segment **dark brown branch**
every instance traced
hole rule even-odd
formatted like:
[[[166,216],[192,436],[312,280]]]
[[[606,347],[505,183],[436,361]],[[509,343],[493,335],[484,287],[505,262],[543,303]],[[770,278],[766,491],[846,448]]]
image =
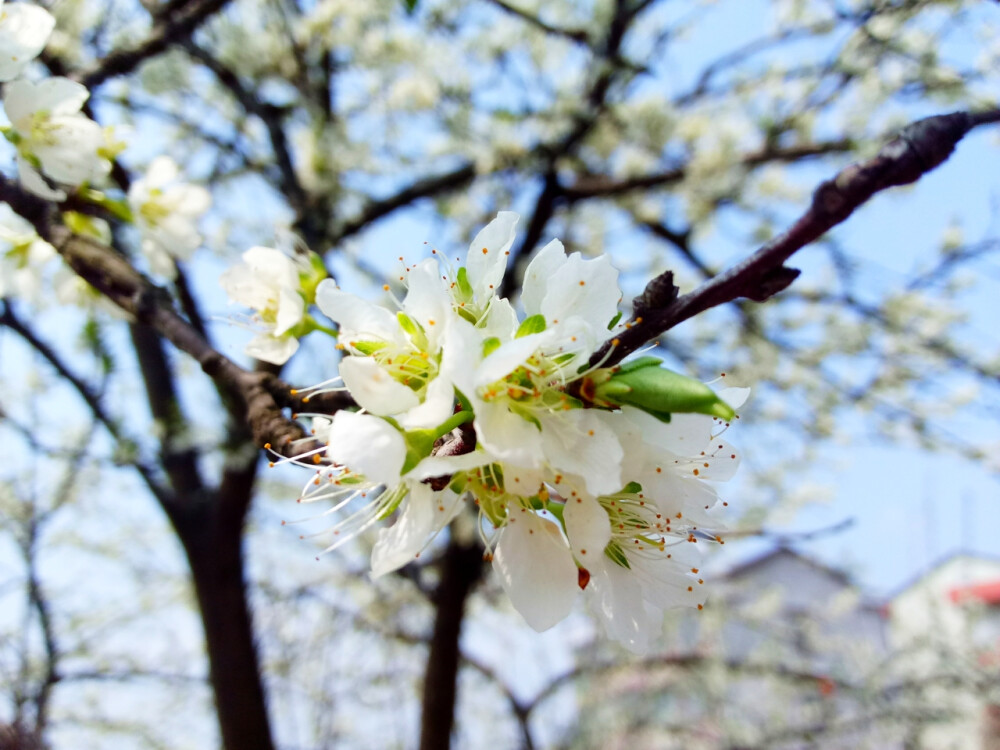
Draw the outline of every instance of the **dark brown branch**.
[[[528,256],[540,239],[559,202],[566,198],[565,188],[560,184],[557,174],[557,161],[572,153],[597,124],[606,107],[608,96],[612,85],[625,70],[635,71],[621,56],[621,47],[630,23],[640,9],[632,9],[625,0],[616,0],[615,12],[609,23],[601,48],[595,52],[594,65],[597,71],[584,97],[585,106],[576,114],[568,131],[559,138],[549,143],[540,144],[535,150],[545,161],[539,172],[544,175],[544,183],[531,218],[527,235],[521,243],[513,248],[508,263],[509,271],[498,291],[501,296],[510,294],[513,281],[521,276]]]
[[[371,223],[387,215],[420,199],[429,197],[460,188],[470,183],[476,176],[475,166],[471,163],[467,163],[449,172],[418,180],[389,197],[368,202],[358,216],[345,222],[331,234],[331,242],[335,244],[367,227]]]
[[[246,371],[218,352],[185,320],[174,311],[166,292],[152,285],[123,258],[99,242],[70,234],[63,226],[46,229],[44,236],[54,245],[74,271],[101,293],[142,323],[149,326],[179,349],[192,356],[209,376],[243,401],[251,433],[257,446],[269,445],[277,452],[292,450],[291,442],[306,437],[301,427],[283,416],[280,408],[266,385],[273,375]]]
[[[645,309],[631,321],[631,325],[602,346],[591,358],[592,364],[603,360],[614,347],[606,362],[614,364],[672,327],[708,309],[743,297],[756,301],[763,301],[785,288],[798,276],[799,272],[783,265],[790,256],[851,216],[852,212],[881,190],[914,182],[946,160],[956,145],[970,129],[979,125],[1000,122],[1000,109],[977,114],[961,112],[927,118],[915,122],[905,128],[869,161],[848,166],[833,178],[821,184],[814,193],[811,206],[789,230],[775,238],[745,260],[707,282],[691,293],[677,298],[659,309]]]
[[[603,176],[583,177],[574,184],[563,188],[564,197],[571,202],[587,199],[609,197],[637,191],[663,187],[680,182],[687,176],[689,168],[685,165],[655,173],[616,180]],[[855,142],[849,139],[840,139],[832,141],[781,147],[771,145],[745,155],[737,164],[743,167],[751,168],[771,163],[794,162],[807,158],[847,152],[854,148]]]
[[[433,634],[431,639],[423,687],[420,750],[447,750],[451,743],[460,655],[459,641],[466,599],[481,576],[484,568],[481,547],[476,543],[466,546],[452,538],[441,562],[443,567],[440,584],[435,592],[436,615]]]
[[[172,45],[186,40],[205,21],[224,7],[230,0],[194,0],[183,5],[173,12],[162,14],[154,24],[147,38],[139,45],[130,49],[115,50],[102,59],[93,70],[85,72],[77,77],[89,90],[110,78],[130,73],[144,61],[162,52]]]
[[[491,3],[507,13],[520,19],[548,34],[568,39],[579,44],[587,44],[589,39],[588,32],[584,29],[560,28],[547,23],[536,15],[510,4],[504,0],[490,0]]]
[[[323,222],[314,213],[312,204],[295,171],[290,149],[283,124],[284,110],[261,101],[252,90],[243,84],[236,73],[211,54],[190,40],[185,40],[182,45],[193,59],[208,68],[216,77],[222,86],[229,91],[246,112],[259,118],[266,128],[280,178],[279,188],[297,215],[296,229],[302,233],[308,246],[318,244],[322,235],[318,227]]]

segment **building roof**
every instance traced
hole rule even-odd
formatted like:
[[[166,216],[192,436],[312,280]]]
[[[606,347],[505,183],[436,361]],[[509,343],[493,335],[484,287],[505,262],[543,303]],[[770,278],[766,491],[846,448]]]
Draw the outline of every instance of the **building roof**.
[[[973,560],[996,563],[1000,564],[1000,556],[962,550],[954,550],[933,562],[922,571],[888,594],[886,601],[891,602],[949,563],[963,558]]]
[[[978,602],[993,606],[1000,605],[1000,579],[971,585],[955,587],[949,590],[948,595],[951,601],[955,603]]]

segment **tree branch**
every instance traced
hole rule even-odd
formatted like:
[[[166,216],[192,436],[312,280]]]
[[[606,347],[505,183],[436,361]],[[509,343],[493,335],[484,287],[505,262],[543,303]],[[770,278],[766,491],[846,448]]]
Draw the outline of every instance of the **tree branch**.
[[[162,52],[172,45],[187,40],[202,23],[225,6],[230,0],[194,0],[171,12],[162,14],[155,22],[148,37],[139,45],[130,49],[116,49],[100,60],[94,69],[75,76],[86,88],[91,89],[109,79],[130,73],[144,61]]]
[[[381,199],[369,201],[356,217],[343,223],[331,236],[331,243],[335,245],[344,239],[357,233],[373,222],[417,200],[460,188],[469,183],[477,176],[474,164],[467,163],[451,171],[438,175],[419,179],[391,196]]]
[[[786,288],[799,275],[799,271],[782,265],[790,256],[848,218],[860,206],[877,193],[890,187],[912,183],[945,161],[959,141],[975,126],[1000,122],[1000,109],[976,114],[959,112],[922,119],[907,126],[870,160],[849,166],[817,188],[809,208],[789,230],[775,238],[742,262],[710,280],[692,292],[658,306],[646,306],[634,315],[627,328],[605,343],[591,358],[590,363],[614,364],[672,327],[706,310],[742,297],[761,302]]]

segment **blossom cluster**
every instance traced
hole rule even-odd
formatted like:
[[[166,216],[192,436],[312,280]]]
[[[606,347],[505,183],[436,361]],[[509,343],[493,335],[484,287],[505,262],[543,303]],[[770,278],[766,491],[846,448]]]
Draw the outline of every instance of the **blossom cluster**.
[[[43,50],[56,24],[48,10],[28,3],[5,4],[0,0],[0,82],[4,82],[2,102],[9,124],[0,126],[0,133],[14,147],[18,178],[24,190],[47,200],[63,202],[73,193],[77,199],[102,206],[120,219],[135,225],[141,234],[140,248],[154,274],[170,279],[176,275],[176,260],[186,260],[202,241],[195,224],[211,205],[207,189],[180,181],[178,167],[165,155],[153,160],[145,176],[133,182],[123,200],[109,198],[101,189],[111,170],[112,161],[124,147],[109,128],[103,128],[83,111],[90,94],[85,85],[58,75],[37,81],[22,77],[30,64]],[[54,250],[36,235],[33,228],[6,206],[0,212],[0,289],[4,295],[14,294],[35,301],[46,259],[56,256]],[[90,234],[105,240],[111,234],[105,220],[68,211],[63,216],[66,226],[76,233]]]
[[[714,538],[709,511],[719,500],[712,482],[730,478],[739,464],[739,454],[721,436],[749,391],[730,387],[717,394],[704,384],[666,370],[651,356],[609,368],[589,360],[615,331],[620,297],[616,271],[606,256],[590,259],[567,253],[557,239],[544,246],[527,267],[521,292],[522,316],[498,293],[515,236],[516,214],[503,211],[473,239],[463,266],[447,262],[437,254],[405,270],[406,294],[391,310],[342,290],[329,278],[317,284],[314,301],[337,326],[342,357],[338,378],[359,409],[312,415],[315,445],[292,460],[312,470],[299,502],[321,502],[340,515],[330,550],[395,514],[395,523],[378,531],[371,558],[373,575],[382,576],[416,559],[431,540],[472,502],[478,509],[478,526],[491,562],[513,605],[534,629],[545,630],[568,616],[582,590],[610,635],[634,650],[646,650],[659,632],[665,608],[681,605],[700,607],[704,597],[695,542]],[[284,292],[272,285],[270,299],[281,305],[264,316],[285,332],[301,310],[288,279]],[[286,305],[297,311],[282,322]]]

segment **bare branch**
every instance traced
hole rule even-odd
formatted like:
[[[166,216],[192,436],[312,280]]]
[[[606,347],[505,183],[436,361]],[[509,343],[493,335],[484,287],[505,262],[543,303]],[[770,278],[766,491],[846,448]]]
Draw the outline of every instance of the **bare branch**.
[[[230,0],[194,0],[169,13],[163,13],[155,22],[148,37],[139,45],[130,49],[115,50],[98,62],[96,68],[76,76],[82,84],[91,89],[108,79],[130,73],[144,61],[162,52],[172,45],[184,41],[206,20],[225,6]]]
[[[870,160],[849,166],[817,188],[810,207],[789,230],[775,238],[745,260],[707,282],[689,294],[681,296],[660,309],[646,309],[632,319],[629,326],[603,345],[591,358],[591,365],[601,361],[614,364],[675,325],[713,307],[744,297],[760,303],[788,286],[800,273],[783,265],[790,256],[851,216],[852,212],[881,190],[914,182],[946,160],[958,142],[974,127],[1000,121],[1000,109],[976,114],[959,112],[922,119],[907,126]]]

